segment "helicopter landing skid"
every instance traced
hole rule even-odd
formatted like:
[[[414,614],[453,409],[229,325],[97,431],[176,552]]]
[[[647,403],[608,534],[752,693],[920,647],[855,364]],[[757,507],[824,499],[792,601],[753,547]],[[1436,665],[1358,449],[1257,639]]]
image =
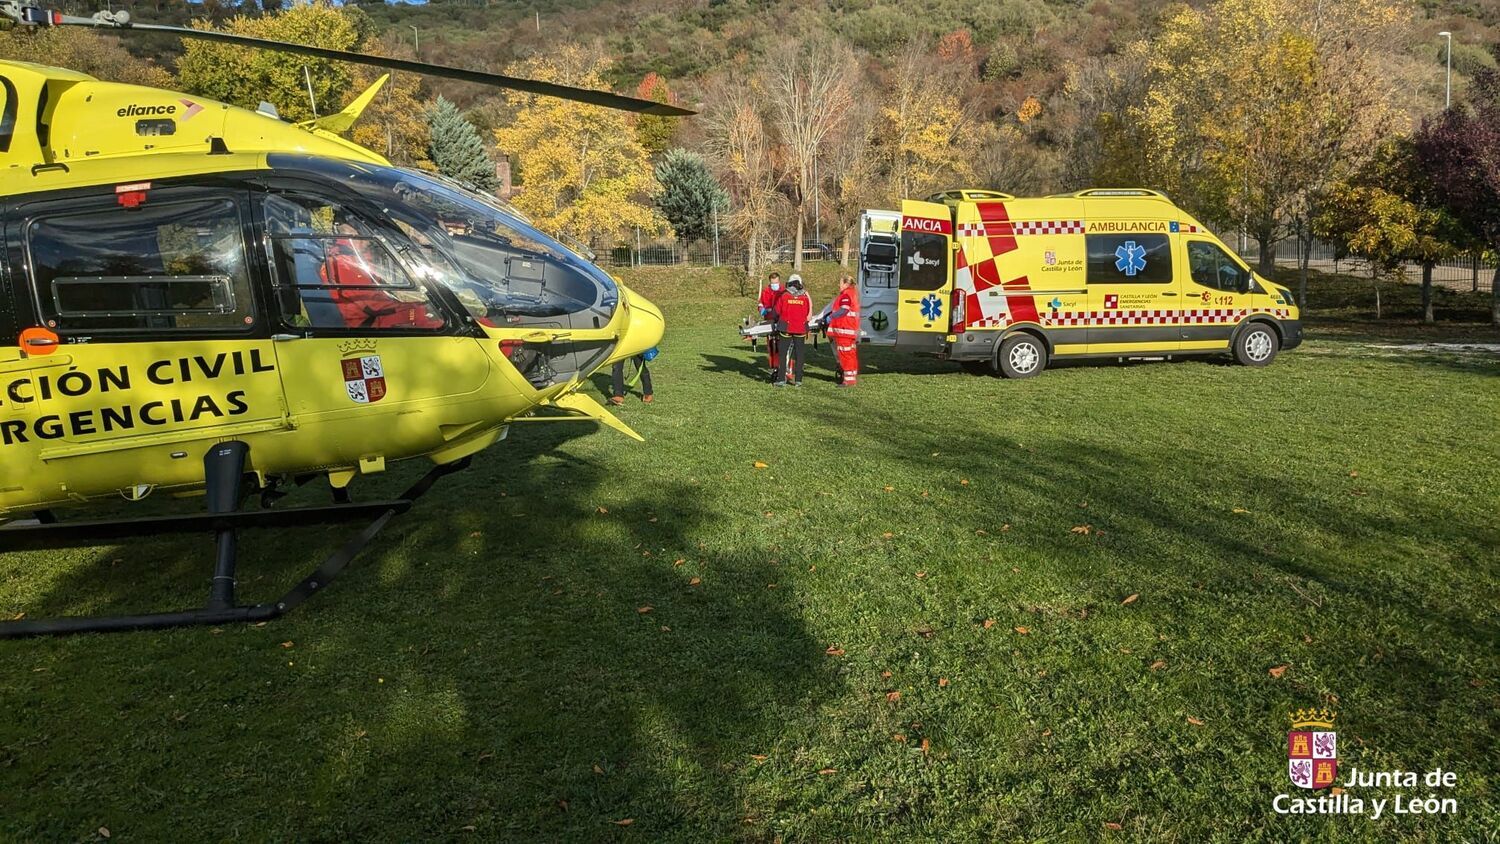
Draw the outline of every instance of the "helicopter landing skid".
[[[469,458],[434,467],[396,499],[366,503],[339,503],[329,506],[281,510],[244,511],[239,509],[245,493],[242,482],[249,447],[239,441],[216,444],[204,458],[207,482],[208,513],[138,519],[11,524],[0,527],[0,552],[84,546],[93,542],[140,536],[213,530],[216,537],[216,559],[210,599],[202,609],[120,616],[66,617],[0,622],[0,639],[91,632],[114,632],[272,620],[288,612],[325,587],[368,545],[393,517],[405,512],[440,478],[469,466]],[[366,527],[321,562],[318,568],[275,602],[238,606],[234,600],[238,529],[248,527],[277,527],[348,522],[371,518]]]

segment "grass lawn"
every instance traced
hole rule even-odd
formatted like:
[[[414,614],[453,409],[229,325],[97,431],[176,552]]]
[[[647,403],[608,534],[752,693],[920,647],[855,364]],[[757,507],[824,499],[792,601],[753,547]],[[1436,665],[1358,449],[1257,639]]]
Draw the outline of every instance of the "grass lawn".
[[[1479,297],[1442,296],[1439,327],[1413,325],[1415,288],[1386,289],[1387,320],[1375,323],[1361,282],[1317,279],[1308,343],[1262,370],[1204,361],[1066,366],[1024,382],[969,375],[941,362],[868,349],[857,390],[833,390],[825,344],[803,390],[773,390],[757,379],[761,362],[732,331],[748,307],[721,272],[683,269],[629,275],[669,316],[653,406],[632,400],[621,413],[647,444],[587,425],[524,426],[424,499],[331,587],[288,618],[265,625],[0,643],[0,841],[189,839],[695,841],[714,840],[1491,840],[1500,826],[1500,625],[1500,357],[1381,348],[1430,340],[1498,342]],[[184,538],[64,553],[0,555],[0,612],[30,616],[198,605],[207,589],[209,542]],[[1341,770],[1456,771],[1452,789],[1350,788],[1358,797],[1456,797],[1456,816],[1276,816],[1271,800],[1285,791],[1287,711],[1320,705],[1336,710]],[[241,589],[250,600],[276,596],[342,539],[337,529],[245,534]],[[423,467],[398,465],[364,496],[398,490]],[[820,307],[836,267],[813,274]]]

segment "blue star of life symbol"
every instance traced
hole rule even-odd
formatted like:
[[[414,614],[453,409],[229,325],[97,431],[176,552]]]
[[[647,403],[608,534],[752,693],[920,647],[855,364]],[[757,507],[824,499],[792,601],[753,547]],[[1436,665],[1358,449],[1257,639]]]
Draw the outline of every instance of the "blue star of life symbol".
[[[1145,255],[1146,251],[1144,247],[1140,246],[1134,241],[1130,240],[1118,247],[1115,252],[1117,259],[1115,267],[1129,277],[1133,277],[1145,269],[1146,265]]]
[[[935,320],[942,314],[942,307],[941,300],[935,295],[929,294],[920,301],[921,313],[924,319],[931,321]]]
[[[1060,299],[1054,296],[1054,299],[1049,302],[1049,305],[1052,310],[1058,310],[1062,304]]]

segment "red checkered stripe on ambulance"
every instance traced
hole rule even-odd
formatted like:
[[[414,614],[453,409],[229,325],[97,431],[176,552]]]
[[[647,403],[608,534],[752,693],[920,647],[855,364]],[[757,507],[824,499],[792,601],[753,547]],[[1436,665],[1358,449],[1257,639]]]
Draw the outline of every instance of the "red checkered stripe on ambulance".
[[[1066,327],[1120,325],[1208,324],[1236,323],[1253,314],[1266,314],[1278,319],[1289,319],[1289,309],[1256,309],[1219,309],[1176,311],[1155,310],[1125,311],[1057,312],[1039,314],[1039,323],[1045,327]],[[1012,322],[1004,315],[969,321],[969,328],[1003,328]]]

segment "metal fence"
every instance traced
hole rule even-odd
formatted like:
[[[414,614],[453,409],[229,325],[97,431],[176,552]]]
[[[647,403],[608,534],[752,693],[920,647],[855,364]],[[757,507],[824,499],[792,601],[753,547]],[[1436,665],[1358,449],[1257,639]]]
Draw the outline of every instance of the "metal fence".
[[[639,246],[623,245],[600,249],[597,254],[600,263],[612,267],[647,266],[691,266],[696,267],[745,266],[746,252],[742,245],[721,241],[718,245],[702,242],[685,245],[678,243],[644,243]],[[1456,291],[1491,292],[1497,265],[1475,254],[1439,262],[1433,269],[1433,284]],[[1357,256],[1339,257],[1331,244],[1315,241],[1310,252],[1309,268],[1324,272],[1369,275],[1371,262]],[[1299,267],[1299,245],[1294,237],[1275,244],[1275,259],[1278,266]],[[1258,244],[1249,237],[1231,233],[1224,237],[1252,267],[1259,259]],[[1422,264],[1409,262],[1399,268],[1400,276],[1409,283],[1421,283]]]
[[[1491,292],[1496,270],[1495,264],[1484,260],[1481,254],[1470,254],[1434,264],[1432,277],[1434,285],[1457,291],[1480,292]],[[1356,256],[1339,257],[1335,248],[1330,244],[1314,240],[1309,255],[1309,268],[1318,271],[1354,275],[1369,275],[1371,268],[1370,260]],[[1300,267],[1300,245],[1294,237],[1275,244],[1275,262],[1279,267]],[[1228,235],[1224,241],[1235,246],[1241,257],[1253,266],[1259,259],[1259,246],[1253,239],[1242,235]],[[1422,263],[1407,262],[1398,267],[1399,278],[1409,283],[1421,283],[1423,271]]]

